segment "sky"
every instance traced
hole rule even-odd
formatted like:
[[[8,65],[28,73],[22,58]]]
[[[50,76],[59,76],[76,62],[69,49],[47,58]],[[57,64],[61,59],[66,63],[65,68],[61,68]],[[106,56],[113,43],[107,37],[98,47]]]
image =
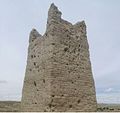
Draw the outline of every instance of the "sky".
[[[0,65],[0,100],[20,100],[21,96],[26,65],[27,55],[28,44],[29,34],[32,28],[36,28],[39,32],[39,33],[43,35],[45,31],[46,27],[48,9],[49,9],[51,3],[54,3],[62,13],[62,18],[74,24],[79,21],[85,20],[87,27],[87,36],[89,44],[90,56],[91,61],[92,65],[93,77],[94,77],[97,96],[97,101],[101,103],[120,103],[120,75],[119,77],[120,71],[120,51],[119,53],[120,47],[120,0],[62,0],[21,0],[0,0]]]

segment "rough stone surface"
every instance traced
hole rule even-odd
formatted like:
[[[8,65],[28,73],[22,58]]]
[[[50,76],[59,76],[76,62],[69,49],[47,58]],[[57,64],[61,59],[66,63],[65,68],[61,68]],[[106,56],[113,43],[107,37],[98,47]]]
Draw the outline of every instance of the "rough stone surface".
[[[86,34],[86,26],[84,21],[77,23],[73,25],[69,22],[66,21],[61,18],[61,14],[62,14],[54,4],[51,4],[48,14],[47,26],[45,34],[42,37],[34,28],[31,32],[29,42],[28,55],[26,71],[25,75],[23,91],[22,95],[21,108],[22,111],[48,111],[63,112],[68,111],[72,112],[81,111],[96,111],[97,109],[96,97],[93,77],[92,75],[91,64],[89,56],[89,47]]]

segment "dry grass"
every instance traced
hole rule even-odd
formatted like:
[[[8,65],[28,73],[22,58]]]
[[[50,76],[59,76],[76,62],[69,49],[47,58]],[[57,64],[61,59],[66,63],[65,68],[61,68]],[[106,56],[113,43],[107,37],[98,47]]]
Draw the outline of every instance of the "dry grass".
[[[102,112],[120,112],[120,104],[98,104],[98,106],[97,111]]]

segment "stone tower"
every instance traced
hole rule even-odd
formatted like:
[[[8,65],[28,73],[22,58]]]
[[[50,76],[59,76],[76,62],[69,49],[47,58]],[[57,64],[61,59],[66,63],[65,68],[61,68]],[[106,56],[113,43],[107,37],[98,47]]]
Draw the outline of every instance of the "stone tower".
[[[61,18],[61,14],[62,14],[54,4],[51,4],[50,9],[49,7],[48,15],[47,26],[45,34],[42,36],[34,29],[31,31],[29,41],[28,55],[27,64],[24,82],[22,95],[21,110],[24,111],[57,111],[61,112],[70,111],[76,112],[77,111],[96,111],[96,97],[93,77],[92,74],[91,65],[89,55],[89,47],[86,34],[86,26],[84,21],[80,22],[77,23],[73,25],[69,22],[66,21]]]

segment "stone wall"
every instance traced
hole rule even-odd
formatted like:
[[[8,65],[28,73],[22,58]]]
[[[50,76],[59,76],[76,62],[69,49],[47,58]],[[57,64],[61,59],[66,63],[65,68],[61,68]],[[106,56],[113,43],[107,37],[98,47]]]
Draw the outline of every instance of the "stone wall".
[[[26,70],[22,97],[21,108],[22,111],[63,111],[61,112],[70,111],[74,111],[72,112],[81,111],[96,111],[97,107],[95,90],[93,77],[92,75],[91,64],[89,56],[89,47],[86,34],[86,26],[84,21],[80,22],[77,23],[73,25],[70,23],[66,21],[61,18],[61,14],[62,14],[54,4],[51,4],[48,14],[47,26],[45,34],[42,37],[34,28],[31,32],[30,35],[28,53],[27,65]]]

